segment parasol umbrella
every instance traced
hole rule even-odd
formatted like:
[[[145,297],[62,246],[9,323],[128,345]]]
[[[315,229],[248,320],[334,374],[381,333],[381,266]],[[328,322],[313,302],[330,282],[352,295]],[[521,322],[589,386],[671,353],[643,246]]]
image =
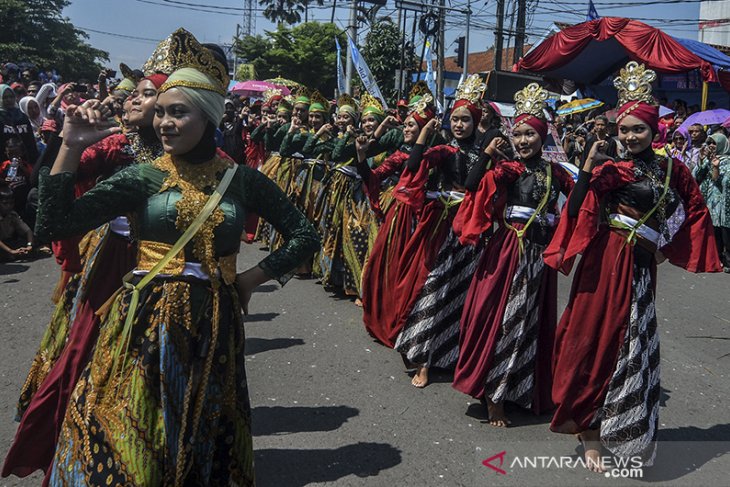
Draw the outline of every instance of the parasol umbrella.
[[[288,88],[296,88],[302,86],[300,83],[287,79],[286,79],[279,76],[275,78],[265,80],[265,82],[276,84],[274,85],[284,86]]]
[[[282,95],[287,96],[290,92],[290,90],[284,86],[275,84],[270,82],[253,80],[249,80],[236,83],[230,90],[233,93],[237,95],[251,97],[261,97],[265,91],[272,89],[276,89],[280,90]]]
[[[604,105],[604,102],[590,98],[585,98],[571,101],[559,107],[556,112],[559,115],[567,115],[579,113],[593,109]]]
[[[725,120],[722,124],[723,127],[727,129],[730,129],[730,116],[729,118]]]
[[[730,110],[722,109],[716,109],[712,110],[708,110],[701,112],[695,113],[687,117],[680,127],[681,128],[687,128],[691,125],[695,124],[706,125],[710,125],[723,124],[730,116]]]

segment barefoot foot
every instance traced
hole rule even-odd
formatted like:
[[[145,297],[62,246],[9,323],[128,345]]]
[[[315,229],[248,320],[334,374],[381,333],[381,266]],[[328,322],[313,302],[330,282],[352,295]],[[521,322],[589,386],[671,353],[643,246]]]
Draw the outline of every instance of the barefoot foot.
[[[511,421],[506,417],[504,410],[504,405],[502,402],[498,403],[493,402],[487,398],[487,408],[488,412],[489,422],[492,426],[501,427],[506,427],[511,425]]]
[[[601,449],[600,434],[599,430],[586,430],[578,436],[583,446],[585,459],[586,468],[594,472],[599,473],[605,472],[601,458]]]
[[[412,385],[418,388],[425,388],[428,384],[428,367],[423,366],[419,365],[414,376],[412,380]]]
[[[355,305],[356,306],[362,308],[363,306],[362,300],[360,298],[356,298],[354,303]]]

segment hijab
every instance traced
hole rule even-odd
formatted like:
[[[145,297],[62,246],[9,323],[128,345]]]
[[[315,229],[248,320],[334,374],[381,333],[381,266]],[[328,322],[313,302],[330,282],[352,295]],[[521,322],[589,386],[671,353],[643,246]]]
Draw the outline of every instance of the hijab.
[[[40,103],[32,96],[25,96],[20,100],[19,105],[20,110],[27,116],[31,123],[34,133],[38,132],[44,121],[44,117],[41,111],[36,119],[32,119],[28,111],[28,105],[32,102],[40,107]]]
[[[725,163],[730,160],[730,143],[725,135],[719,133],[715,133],[709,136],[711,138],[715,141],[716,145],[716,150],[715,154],[721,162],[721,163]]]

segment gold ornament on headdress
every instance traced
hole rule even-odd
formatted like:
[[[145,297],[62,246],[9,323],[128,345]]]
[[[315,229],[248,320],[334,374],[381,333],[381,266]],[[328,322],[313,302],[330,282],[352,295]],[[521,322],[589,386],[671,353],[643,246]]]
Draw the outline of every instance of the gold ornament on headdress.
[[[412,88],[409,93],[408,98],[409,101],[418,96],[430,95],[432,98],[432,94],[427,84],[424,80],[419,80]]]
[[[421,97],[416,103],[413,108],[413,111],[417,113],[420,117],[427,117],[427,111],[434,101],[432,96],[429,91],[429,93],[424,93]]]
[[[376,111],[383,112],[383,108],[382,104],[379,99],[366,92],[361,96],[360,103],[363,112],[369,109],[375,109]]]
[[[653,105],[657,105],[652,95],[652,90],[651,83],[656,80],[656,73],[650,69],[646,69],[644,65],[631,60],[625,67],[621,69],[618,77],[614,79],[614,86],[618,90],[619,106],[631,101],[644,102]]]
[[[479,74],[471,74],[457,87],[455,99],[458,100],[464,99],[472,103],[478,102],[481,98],[486,90],[486,85],[482,80]]]
[[[213,90],[225,96],[229,81],[229,77],[226,67],[221,62],[217,61],[212,53],[200,44],[192,34],[184,29],[180,28],[159,44],[142,69],[146,76],[159,72],[168,75],[181,68],[193,68],[207,75],[217,82],[218,86]]]
[[[330,106],[328,101],[319,91],[315,90],[311,95],[310,99],[311,103],[310,107],[310,111],[320,111],[318,107],[321,106],[323,112],[329,112]]]
[[[123,78],[127,78],[136,83],[138,83],[140,79],[138,75],[137,77],[134,72],[129,66],[124,63],[120,63],[119,68]]]
[[[519,91],[514,95],[515,105],[515,115],[528,114],[541,119],[545,119],[544,111],[548,97],[548,92],[536,83],[529,83],[526,87]]]
[[[277,88],[268,88],[263,92],[264,98],[264,103],[268,103],[273,97],[282,95],[282,90]]]
[[[305,102],[305,99],[311,101],[311,93],[309,89],[305,86],[301,86],[292,91],[293,99],[297,102]]]
[[[338,108],[345,106],[349,106],[357,109],[358,105],[355,99],[347,93],[343,93],[338,97],[337,104]]]

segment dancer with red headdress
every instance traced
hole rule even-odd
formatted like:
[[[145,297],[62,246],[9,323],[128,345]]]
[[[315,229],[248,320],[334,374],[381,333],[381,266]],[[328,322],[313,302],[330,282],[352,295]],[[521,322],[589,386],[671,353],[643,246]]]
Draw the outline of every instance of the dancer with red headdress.
[[[421,132],[407,163],[407,168],[396,187],[395,198],[415,207],[420,214],[418,224],[402,255],[401,276],[397,291],[402,300],[395,327],[401,329],[394,347],[405,357],[406,361],[416,365],[416,373],[412,380],[413,386],[421,388],[428,384],[428,372],[431,367],[446,369],[454,367],[458,354],[459,319],[470,281],[476,266],[481,246],[462,245],[451,227],[458,207],[464,199],[464,191],[476,189],[483,172],[475,176],[484,166],[486,155],[482,153],[476,135],[476,126],[481,119],[481,110],[477,104],[486,87],[479,76],[475,74],[467,78],[457,89],[457,99],[450,115],[451,131],[455,138],[451,143],[434,147],[424,152],[426,143],[436,131],[437,120],[430,121]]]
[[[517,114],[513,128],[512,138],[519,160],[497,162],[493,170],[487,172],[477,192],[469,193],[460,207],[455,222],[462,243],[477,243],[481,235],[498,222],[499,227],[487,243],[469,289],[461,318],[460,349],[453,385],[458,390],[486,402],[491,425],[506,426],[510,423],[504,412],[505,400],[538,413],[550,409],[552,349],[557,318],[557,272],[544,265],[542,254],[550,240],[557,221],[557,201],[561,193],[567,195],[573,187],[573,179],[561,165],[546,161],[542,156],[542,147],[549,132],[543,109],[549,93],[533,82],[515,95]],[[487,149],[493,159],[507,143],[496,137]]]
[[[380,165],[372,170],[367,163],[367,151],[370,145],[365,136],[357,138],[358,170],[363,179],[373,211],[384,220],[380,227],[371,252],[363,271],[362,283],[363,319],[367,331],[382,344],[392,348],[400,330],[397,326],[397,314],[402,296],[398,291],[399,279],[407,276],[400,275],[401,257],[418,221],[417,213],[414,207],[394,198],[392,203],[386,208],[382,208],[381,185],[388,178],[399,175],[404,169],[410,153],[420,134],[428,122],[435,117],[433,98],[424,82],[419,82],[409,94],[411,113],[404,119],[403,134],[404,144]],[[440,135],[437,140],[442,143]]]
[[[651,83],[656,77],[654,72],[631,61],[614,82],[619,91],[620,106],[617,121],[620,141],[628,150],[627,159],[606,162],[592,170],[598,154],[607,144],[602,140],[593,145],[554,236],[544,255],[546,264],[568,274],[577,255],[582,253],[582,259],[576,270],[568,304],[556,332],[554,379],[552,397],[557,407],[551,425],[553,432],[578,434],[584,444],[587,467],[596,472],[604,471],[600,459],[602,446],[618,457],[641,457],[645,465],[652,465],[656,451],[660,389],[659,378],[659,341],[655,309],[656,267],[666,257],[670,262],[691,272],[716,272],[721,270],[709,214],[697,184],[684,164],[654,153],[651,144],[658,122],[658,108],[651,95]]]

